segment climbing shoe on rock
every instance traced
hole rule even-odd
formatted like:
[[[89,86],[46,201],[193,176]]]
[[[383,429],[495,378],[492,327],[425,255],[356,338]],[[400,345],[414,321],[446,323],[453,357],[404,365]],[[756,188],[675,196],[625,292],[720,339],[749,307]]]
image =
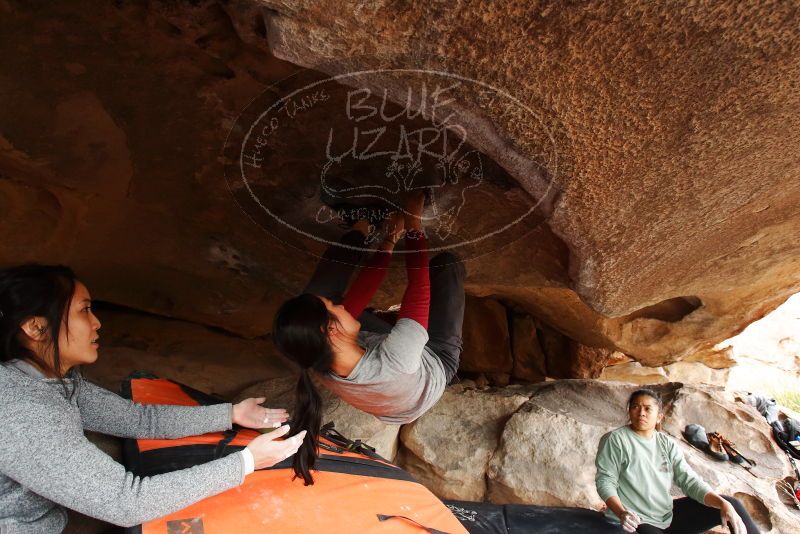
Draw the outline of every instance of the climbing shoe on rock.
[[[724,461],[729,460],[728,456],[723,449],[721,444],[717,439],[713,446],[703,426],[696,424],[691,424],[686,426],[682,434],[689,443],[700,450],[705,452],[717,460]]]
[[[707,437],[709,444],[709,448],[707,452],[716,459],[723,461],[731,459],[724,446],[719,433],[713,432],[711,433],[707,433]]]
[[[741,465],[747,468],[750,467],[755,467],[755,463],[745,457],[738,451],[733,443],[717,432],[709,433],[708,435],[710,443],[717,442],[719,443],[724,451],[728,456],[731,462]]]

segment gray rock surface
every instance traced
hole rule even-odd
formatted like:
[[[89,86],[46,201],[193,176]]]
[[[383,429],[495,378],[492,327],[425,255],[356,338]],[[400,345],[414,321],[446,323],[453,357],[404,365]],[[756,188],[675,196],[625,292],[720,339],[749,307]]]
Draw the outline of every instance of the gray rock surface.
[[[491,457],[498,444],[503,429],[508,419],[528,398],[528,391],[520,387],[511,387],[498,390],[484,391],[470,390],[458,385],[449,388],[438,403],[419,420],[403,427],[401,434],[402,453],[397,462],[442,498],[481,501],[486,499],[486,485],[485,474]]]

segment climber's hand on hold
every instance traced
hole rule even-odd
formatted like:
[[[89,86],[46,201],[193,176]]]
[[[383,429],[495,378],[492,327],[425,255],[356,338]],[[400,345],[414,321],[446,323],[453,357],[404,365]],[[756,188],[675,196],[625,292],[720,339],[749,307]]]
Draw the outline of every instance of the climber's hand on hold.
[[[407,230],[422,231],[422,214],[424,206],[425,197],[424,192],[420,191],[409,193],[406,199],[404,208],[405,216],[405,227]]]
[[[405,234],[405,220],[403,212],[399,211],[395,211],[387,218],[384,224],[384,239],[379,248],[385,252],[391,252],[397,243]]]

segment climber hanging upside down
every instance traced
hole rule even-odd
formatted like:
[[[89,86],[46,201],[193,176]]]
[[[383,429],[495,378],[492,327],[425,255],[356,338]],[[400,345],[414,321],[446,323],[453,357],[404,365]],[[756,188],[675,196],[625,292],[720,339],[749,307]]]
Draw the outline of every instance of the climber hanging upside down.
[[[348,403],[391,424],[404,424],[417,419],[435,404],[457,371],[462,347],[462,327],[464,312],[464,266],[452,253],[439,253],[428,264],[425,237],[420,224],[425,195],[411,194],[402,213],[394,213],[387,221],[386,238],[365,264],[347,292],[343,294],[352,273],[362,258],[361,248],[367,231],[367,221],[359,221],[341,240],[342,246],[332,246],[325,253],[304,293],[285,302],[277,312],[273,327],[273,340],[282,353],[301,367],[301,376],[298,384],[293,429],[308,431],[304,443],[294,461],[295,472],[308,483],[313,483],[310,471],[316,460],[316,439],[320,429],[322,409],[320,396],[312,379],[312,373],[324,385]],[[406,270],[408,281],[396,324],[392,326],[365,309],[383,280],[395,245],[401,235],[405,235]]]

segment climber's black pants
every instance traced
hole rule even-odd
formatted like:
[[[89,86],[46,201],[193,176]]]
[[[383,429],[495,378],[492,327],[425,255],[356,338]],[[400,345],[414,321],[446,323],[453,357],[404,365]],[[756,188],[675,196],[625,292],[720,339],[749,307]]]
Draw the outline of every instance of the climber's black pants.
[[[720,525],[720,511],[689,498],[682,498],[674,500],[673,509],[673,520],[669,527],[664,530],[648,524],[642,524],[638,527],[636,532],[640,534],[701,534],[715,527]],[[727,496],[722,497],[731,503],[747,528],[747,534],[756,534],[760,532],[747,511],[737,499]]]

